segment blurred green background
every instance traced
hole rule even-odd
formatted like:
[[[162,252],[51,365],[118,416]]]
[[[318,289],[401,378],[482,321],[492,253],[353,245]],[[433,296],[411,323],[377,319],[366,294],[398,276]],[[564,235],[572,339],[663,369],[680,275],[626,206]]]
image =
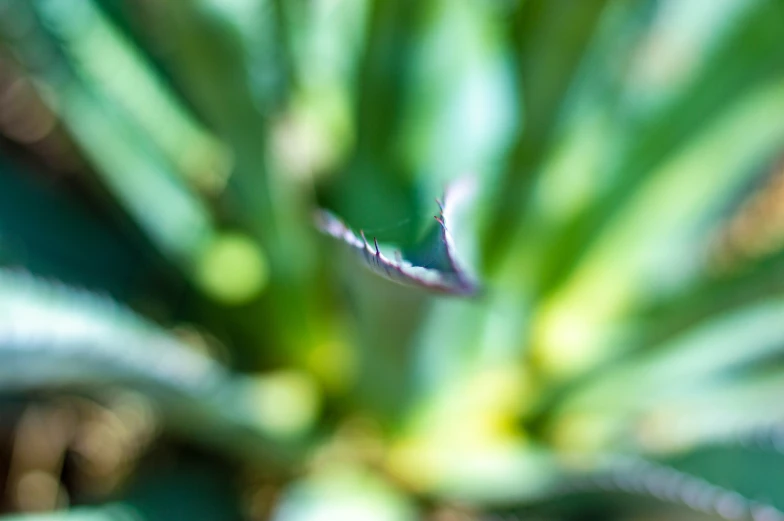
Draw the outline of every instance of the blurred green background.
[[[767,0],[0,0],[0,513],[19,520],[371,520],[392,521],[741,519],[773,521],[784,518],[784,2]],[[446,228],[484,290],[473,298],[450,297],[388,282],[367,270],[345,245],[317,232],[313,212],[326,207],[355,230],[406,250],[429,238],[444,187],[468,175],[477,183]]]

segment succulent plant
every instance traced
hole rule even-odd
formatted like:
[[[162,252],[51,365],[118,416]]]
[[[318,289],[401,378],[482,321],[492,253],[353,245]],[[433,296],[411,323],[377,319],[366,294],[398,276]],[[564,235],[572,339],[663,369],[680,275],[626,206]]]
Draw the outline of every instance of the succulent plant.
[[[14,519],[498,520],[525,519],[784,519],[784,379],[779,373],[784,346],[784,3],[773,0],[495,0],[491,1],[327,0],[0,0],[0,512]]]

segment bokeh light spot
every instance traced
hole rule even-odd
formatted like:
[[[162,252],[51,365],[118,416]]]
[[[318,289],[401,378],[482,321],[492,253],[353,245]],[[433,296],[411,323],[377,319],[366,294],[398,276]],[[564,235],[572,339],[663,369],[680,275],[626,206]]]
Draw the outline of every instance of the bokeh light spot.
[[[268,281],[268,267],[266,258],[260,247],[250,237],[237,233],[226,233],[220,235],[207,247],[200,260],[197,277],[200,286],[207,295],[224,304],[235,305],[247,303],[259,294]]]

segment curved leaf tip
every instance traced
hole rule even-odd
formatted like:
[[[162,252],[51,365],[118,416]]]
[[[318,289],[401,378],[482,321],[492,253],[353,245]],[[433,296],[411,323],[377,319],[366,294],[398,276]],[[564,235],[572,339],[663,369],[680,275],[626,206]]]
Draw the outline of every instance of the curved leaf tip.
[[[358,236],[338,217],[328,211],[320,209],[315,212],[316,227],[322,232],[340,241],[354,251],[371,271],[386,279],[400,284],[422,288],[430,291],[458,296],[471,297],[478,295],[482,287],[458,258],[454,240],[449,230],[452,206],[457,200],[463,200],[468,183],[460,182],[448,188],[442,201],[436,200],[440,210],[439,215],[433,216],[439,225],[438,244],[423,244],[421,249],[431,252],[440,268],[428,267],[420,260],[405,260],[399,249],[394,250],[393,259],[384,254],[375,236],[372,247],[362,230]]]

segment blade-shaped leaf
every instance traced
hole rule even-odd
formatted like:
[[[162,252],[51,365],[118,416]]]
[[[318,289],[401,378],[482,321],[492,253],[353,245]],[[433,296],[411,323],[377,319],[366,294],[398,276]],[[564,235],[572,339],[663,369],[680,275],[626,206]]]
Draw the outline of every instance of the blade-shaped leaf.
[[[580,389],[572,393],[568,402],[573,405],[580,404],[589,406],[601,403],[603,408],[624,403],[637,406],[664,395],[678,392],[683,389],[693,389],[712,381],[716,381],[732,370],[770,355],[780,353],[784,332],[784,325],[780,318],[784,302],[780,299],[771,300],[718,317],[671,340],[654,351],[643,352],[606,371]],[[633,388],[640,394],[632,395],[618,391]]]
[[[393,282],[427,289],[436,292],[462,296],[476,296],[480,290],[480,284],[470,272],[462,253],[458,253],[455,240],[450,230],[458,206],[467,202],[474,190],[472,180],[464,180],[451,186],[446,190],[443,203],[439,203],[441,213],[435,218],[439,225],[438,233],[428,236],[423,244],[414,250],[421,252],[413,257],[411,261],[406,261],[398,250],[393,253],[394,260],[383,253],[378,241],[374,238],[372,247],[361,230],[359,237],[337,217],[325,210],[319,210],[316,215],[316,226],[324,233],[341,241],[355,251],[371,271]],[[428,239],[435,240],[435,244],[430,244]]]
[[[780,449],[781,439],[781,430],[773,432],[772,446],[761,439],[761,443],[750,443],[749,439],[742,445],[727,446],[723,444],[700,448],[669,459],[668,464],[682,472],[686,472],[710,481],[719,486],[733,489],[747,497],[762,498],[776,508],[780,509],[784,507],[784,482],[780,479],[770,478],[780,476],[784,457]]]
[[[0,270],[0,394],[14,394],[40,390],[70,390],[100,398],[107,388],[121,387],[139,392],[155,406],[169,429],[196,442],[245,458],[284,460],[292,455],[279,436],[290,426],[279,424],[281,391],[289,396],[299,392],[289,393],[273,380],[244,378],[233,374],[216,362],[192,349],[181,340],[157,327],[108,298],[54,284],[26,275]]]
[[[780,519],[782,513],[769,504],[760,502],[741,494],[734,489],[717,485],[702,478],[663,464],[636,458],[613,458],[601,473],[591,475],[579,482],[572,488],[572,492],[616,492],[657,499],[665,503],[687,508],[708,515],[728,519],[762,518],[764,512],[772,519]]]

